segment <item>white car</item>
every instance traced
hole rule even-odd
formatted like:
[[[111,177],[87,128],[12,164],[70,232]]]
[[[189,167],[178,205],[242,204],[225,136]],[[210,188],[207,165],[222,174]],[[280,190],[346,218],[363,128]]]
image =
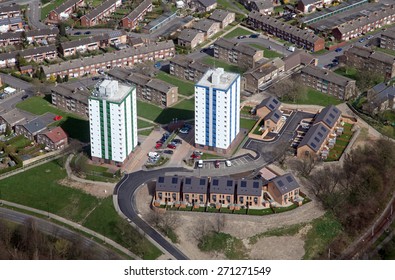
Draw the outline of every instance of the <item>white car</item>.
[[[198,163],[198,167],[201,168],[203,167],[203,160],[199,160]]]
[[[227,167],[231,167],[232,166],[231,161],[227,160],[226,159],[225,163]]]

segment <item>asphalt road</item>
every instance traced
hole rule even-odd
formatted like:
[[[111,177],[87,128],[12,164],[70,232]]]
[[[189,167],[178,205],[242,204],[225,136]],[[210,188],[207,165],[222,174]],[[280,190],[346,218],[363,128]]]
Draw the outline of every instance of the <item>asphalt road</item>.
[[[154,179],[161,175],[163,175],[168,172],[175,174],[179,172],[188,172],[188,170],[181,168],[162,168],[164,169],[149,171],[140,171],[128,174],[118,183],[114,190],[114,195],[117,195],[119,207],[123,214],[127,216],[132,222],[160,245],[178,260],[184,260],[189,259],[184,254],[164,238],[154,229],[142,219],[139,216],[135,204],[135,199],[134,194],[139,187],[146,182]]]
[[[30,24],[34,27],[38,29],[49,28],[45,24],[40,21],[41,19],[41,4],[39,0],[30,0],[28,12],[27,10],[27,16]]]
[[[19,224],[24,224],[27,219],[31,218],[36,221],[37,229],[42,232],[49,235],[56,237],[61,238],[72,241],[79,240],[81,241],[81,249],[91,249],[95,253],[94,257],[98,259],[104,260],[117,259],[122,259],[118,254],[96,242],[86,237],[61,226],[43,219],[38,218],[22,213],[18,212],[5,208],[0,207],[0,219],[10,221]]]

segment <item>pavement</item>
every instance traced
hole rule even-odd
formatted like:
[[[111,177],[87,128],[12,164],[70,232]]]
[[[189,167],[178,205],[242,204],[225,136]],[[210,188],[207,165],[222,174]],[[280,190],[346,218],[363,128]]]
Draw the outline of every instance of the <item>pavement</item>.
[[[30,0],[28,12],[27,10],[27,17],[30,24],[31,25],[37,29],[49,28],[48,27],[48,26],[41,22],[41,2],[38,0]]]
[[[110,249],[96,242],[91,239],[50,221],[51,220],[46,220],[5,208],[0,207],[0,219],[11,221],[18,224],[24,224],[27,219],[33,219],[36,223],[37,229],[42,232],[49,235],[66,239],[72,241],[81,240],[81,249],[90,248],[96,252],[99,259],[123,259],[120,256]],[[47,212],[4,201],[0,201],[5,205],[30,211],[47,217],[51,219],[59,221],[81,231],[85,232],[102,240],[115,247],[116,243],[112,244],[111,240],[107,239],[103,236],[83,227],[80,225]],[[137,257],[124,248],[119,245],[117,249],[122,249],[123,252],[134,258]]]

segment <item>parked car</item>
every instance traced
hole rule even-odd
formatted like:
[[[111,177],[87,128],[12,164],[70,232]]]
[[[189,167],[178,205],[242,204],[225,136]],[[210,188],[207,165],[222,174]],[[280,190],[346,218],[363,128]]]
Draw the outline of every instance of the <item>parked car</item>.
[[[163,153],[168,154],[172,154],[175,152],[171,150],[164,150]]]
[[[227,160],[226,159],[225,163],[227,167],[231,167],[232,166],[231,161]]]
[[[193,154],[201,156],[203,155],[203,152],[196,150],[193,152]]]
[[[247,37],[243,35],[242,35],[240,36],[238,36],[237,39],[243,39]]]
[[[342,50],[342,48],[337,48],[336,47],[335,52],[341,52]]]
[[[365,41],[365,38],[361,38],[361,39],[357,42],[362,43]]]
[[[214,164],[215,168],[219,168],[220,167],[220,163],[217,159]]]
[[[172,149],[176,149],[176,145],[172,144],[168,144],[167,147],[168,148]]]
[[[370,35],[368,36],[367,37],[368,41],[369,40],[375,37],[373,36],[375,35]]]
[[[173,139],[173,142],[177,144],[182,144],[182,140],[180,139]]]
[[[161,156],[156,152],[149,152],[148,155],[149,158],[158,158]]]
[[[198,163],[198,167],[201,168],[203,167],[203,160],[199,160]]]
[[[188,134],[189,132],[189,130],[185,128],[183,128],[178,131],[182,134]]]
[[[193,159],[199,159],[200,157],[200,155],[192,154],[191,157]]]
[[[369,43],[364,46],[366,47],[370,47],[372,45]]]
[[[75,32],[74,35],[81,35],[81,32]]]
[[[30,95],[24,95],[20,98],[23,100],[27,99],[29,96]]]
[[[161,148],[163,144],[161,143],[156,143],[155,147],[156,149],[160,149]]]
[[[88,35],[91,34],[91,31],[86,31],[84,34]]]
[[[253,38],[258,38],[260,34],[252,34],[248,37]]]

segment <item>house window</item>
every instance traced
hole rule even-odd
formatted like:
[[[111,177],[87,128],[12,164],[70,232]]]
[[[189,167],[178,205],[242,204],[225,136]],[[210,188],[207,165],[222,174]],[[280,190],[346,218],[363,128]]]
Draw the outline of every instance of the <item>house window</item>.
[[[199,198],[200,202],[203,202],[203,195],[199,195]]]
[[[173,193],[172,196],[173,200],[177,199],[176,198],[176,193]]]
[[[239,200],[240,203],[243,203],[244,199],[243,197],[240,197]]]
[[[254,199],[254,203],[257,204],[258,202],[258,198],[256,196]]]
[[[226,199],[229,204],[230,202],[230,196],[226,196]]]
[[[186,200],[189,200],[189,194],[186,194],[185,197]]]
[[[215,203],[216,200],[216,195],[212,195],[212,198]]]
[[[158,198],[161,199],[162,199],[162,193],[160,191],[158,194]]]

